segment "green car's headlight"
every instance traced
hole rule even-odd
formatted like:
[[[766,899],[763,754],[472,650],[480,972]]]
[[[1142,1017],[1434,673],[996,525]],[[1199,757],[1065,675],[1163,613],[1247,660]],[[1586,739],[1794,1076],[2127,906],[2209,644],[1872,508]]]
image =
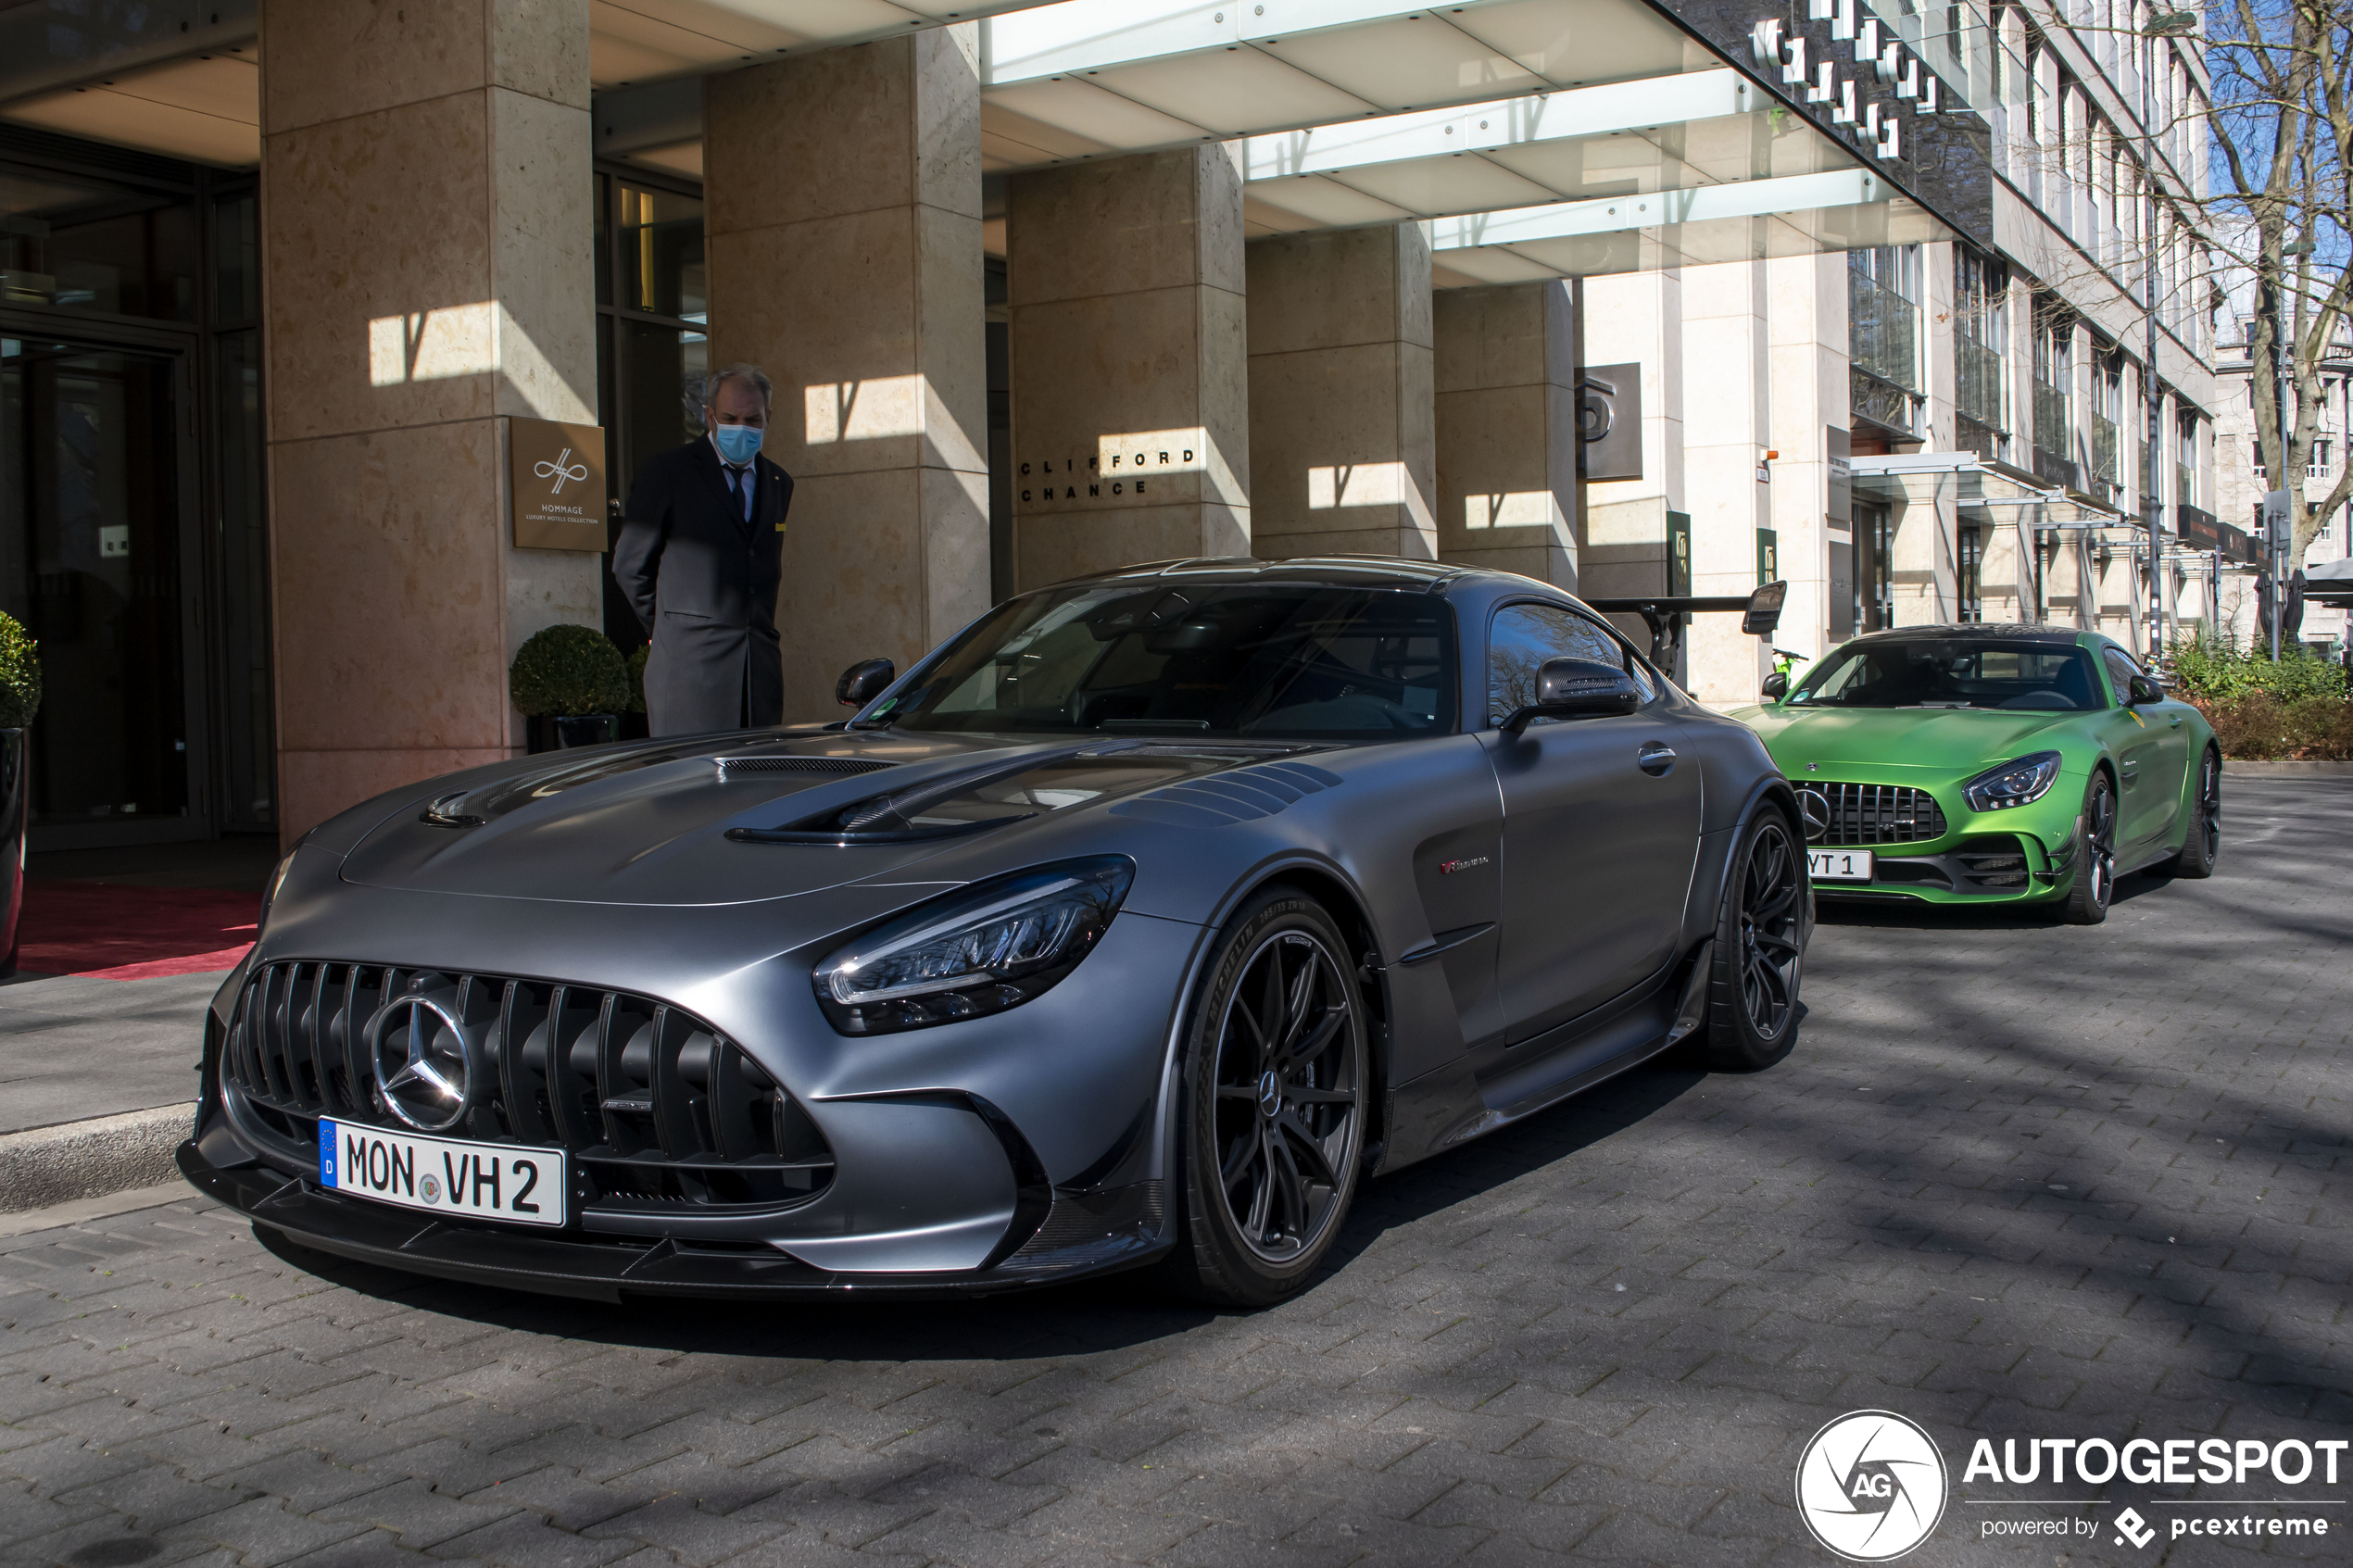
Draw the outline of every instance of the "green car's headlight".
[[[1123,901],[1134,876],[1134,861],[1116,854],[1062,862],[992,880],[933,901],[880,926],[826,958],[812,973],[819,1005],[837,1030],[851,1035],[891,1033],[998,1012],[1029,1000],[1070,973],[1099,940]]]
[[[1962,786],[1963,797],[1974,811],[1988,812],[2027,805],[2047,793],[2058,775],[2063,759],[2059,752],[2048,751],[2024,756],[1980,774]]]

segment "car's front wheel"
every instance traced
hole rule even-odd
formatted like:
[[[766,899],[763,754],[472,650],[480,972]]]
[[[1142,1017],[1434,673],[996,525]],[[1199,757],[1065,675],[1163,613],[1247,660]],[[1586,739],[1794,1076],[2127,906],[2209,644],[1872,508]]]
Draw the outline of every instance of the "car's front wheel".
[[[1174,1284],[1198,1298],[1228,1305],[1263,1307],[1292,1295],[1311,1279],[1337,1236],[1357,1184],[1363,1151],[1368,1070],[1365,1001],[1348,946],[1324,908],[1298,893],[1276,888],[1246,904],[1222,933],[1190,1017],[1184,1056],[1179,1121],[1178,1244],[1166,1267]]]
[[[2095,770],[2086,791],[2083,806],[2077,821],[2074,849],[2074,878],[2062,907],[2066,922],[2085,925],[2102,923],[2107,917],[2114,888],[2115,866],[2116,797],[2107,772]]]
[[[1810,912],[1805,856],[1781,812],[1769,807],[1758,809],[1734,848],[1710,960],[1708,1009],[1702,1057],[1716,1071],[1756,1071],[1772,1065],[1790,1053],[1800,1023],[1799,985]]]

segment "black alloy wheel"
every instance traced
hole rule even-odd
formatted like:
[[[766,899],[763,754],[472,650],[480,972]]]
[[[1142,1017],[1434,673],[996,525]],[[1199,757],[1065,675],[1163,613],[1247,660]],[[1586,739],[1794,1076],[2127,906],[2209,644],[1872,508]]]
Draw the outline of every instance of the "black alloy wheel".
[[[2217,751],[2209,746],[2200,759],[2196,794],[2182,849],[2161,868],[2163,873],[2175,878],[2195,880],[2211,877],[2218,861],[2221,836],[2221,760]]]
[[[1230,1305],[1265,1305],[1302,1287],[1331,1244],[1354,1192],[1362,1156],[1367,1069],[1365,1004],[1347,946],[1323,908],[1308,898],[1280,890],[1248,906],[1228,928],[1194,1018],[1186,1079],[1184,1212],[1173,1270],[1188,1293]]]
[[[2074,879],[2063,906],[2063,919],[2069,923],[2090,925],[2105,922],[2114,892],[2117,809],[2114,789],[2105,771],[2095,771],[2087,790],[2076,834]]]
[[[1756,1071],[1779,1061],[1793,1047],[1800,1020],[1799,994],[1804,947],[1811,927],[1811,889],[1802,851],[1780,810],[1761,808],[1736,846],[1712,957],[1705,1057],[1708,1066],[1724,1071]]]

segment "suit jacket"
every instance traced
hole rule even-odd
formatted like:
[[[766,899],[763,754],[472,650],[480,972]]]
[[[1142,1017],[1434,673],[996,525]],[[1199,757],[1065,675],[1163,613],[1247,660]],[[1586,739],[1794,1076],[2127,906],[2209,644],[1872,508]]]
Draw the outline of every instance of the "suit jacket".
[[[650,732],[656,735],[706,732],[779,722],[783,675],[774,611],[780,582],[782,532],[793,487],[792,478],[764,456],[755,458],[754,517],[747,523],[711,441],[699,438],[648,460],[634,482],[612,557],[612,571],[652,640],[645,681]]]

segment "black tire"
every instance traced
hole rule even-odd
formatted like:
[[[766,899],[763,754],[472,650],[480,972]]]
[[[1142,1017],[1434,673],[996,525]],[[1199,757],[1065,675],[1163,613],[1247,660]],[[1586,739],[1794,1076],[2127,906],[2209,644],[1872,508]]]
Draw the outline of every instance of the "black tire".
[[[2221,798],[2221,761],[2217,751],[2209,746],[2201,759],[2191,817],[2182,849],[2157,869],[2161,874],[2179,879],[2198,880],[2211,877],[2220,857]]]
[[[1801,1020],[1799,991],[1804,949],[1811,926],[1811,888],[1799,842],[1780,809],[1760,807],[1733,848],[1710,962],[1707,1016],[1702,1035],[1701,1060],[1713,1071],[1753,1072],[1770,1067],[1787,1056],[1796,1041]]]
[[[1163,1275],[1182,1293],[1219,1305],[1261,1307],[1285,1299],[1310,1282],[1339,1234],[1358,1183],[1365,1144],[1369,1072],[1365,1003],[1349,946],[1321,905],[1297,893],[1275,888],[1246,904],[1223,931],[1192,1009],[1181,1066],[1177,1125],[1176,1247]]]
[[[2115,836],[2117,813],[2115,789],[2105,771],[2095,770],[2086,790],[2084,804],[2076,822],[2073,879],[2062,904],[2062,919],[2068,923],[2089,925],[2103,923],[2108,915],[2115,884]]]

